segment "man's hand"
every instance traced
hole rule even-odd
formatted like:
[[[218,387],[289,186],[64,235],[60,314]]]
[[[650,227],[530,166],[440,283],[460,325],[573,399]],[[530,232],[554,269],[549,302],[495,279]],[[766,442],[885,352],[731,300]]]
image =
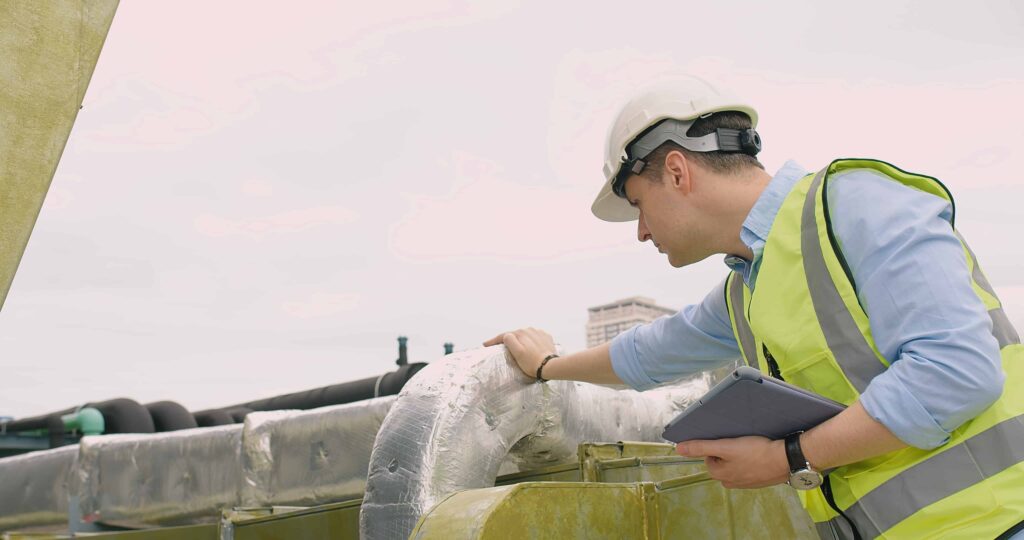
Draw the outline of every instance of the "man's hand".
[[[509,351],[522,371],[531,378],[535,378],[537,369],[545,357],[555,353],[556,348],[552,337],[542,330],[531,328],[526,328],[498,335],[483,343],[484,347],[503,343]]]
[[[703,457],[711,478],[720,481],[725,488],[753,489],[785,483],[789,480],[789,467],[784,448],[784,441],[757,436],[748,436],[730,439],[685,441],[676,445],[676,452],[685,457]]]

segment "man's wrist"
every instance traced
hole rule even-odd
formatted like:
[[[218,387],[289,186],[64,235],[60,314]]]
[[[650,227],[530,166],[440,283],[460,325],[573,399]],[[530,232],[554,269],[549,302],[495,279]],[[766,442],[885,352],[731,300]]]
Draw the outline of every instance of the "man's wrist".
[[[803,452],[801,441],[802,431],[785,436],[784,443],[789,475],[788,484],[796,490],[808,490],[816,488],[822,484],[823,478],[821,470],[813,465]]]
[[[810,431],[800,434],[799,440],[801,449],[806,460],[817,470],[822,471],[828,468],[823,461],[823,457],[816,450],[820,449],[815,436]]]
[[[779,476],[783,482],[787,481],[790,473],[790,469],[783,439],[773,440],[772,442],[774,446],[773,455],[775,459],[776,466],[775,467],[778,471]]]
[[[535,372],[535,378],[540,381],[545,382],[550,380],[553,378],[547,368],[554,359],[559,358],[559,355],[555,353],[548,353],[538,364],[538,366]]]

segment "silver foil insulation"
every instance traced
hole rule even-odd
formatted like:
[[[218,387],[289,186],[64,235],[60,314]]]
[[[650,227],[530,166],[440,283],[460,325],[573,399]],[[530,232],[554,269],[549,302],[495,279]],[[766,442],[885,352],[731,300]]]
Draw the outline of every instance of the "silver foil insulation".
[[[69,500],[76,499],[80,512],[71,519],[135,527],[218,521],[222,509],[243,506],[299,505],[308,506],[358,497],[363,493],[373,441],[395,397],[391,396],[307,411],[256,412],[247,416],[245,424],[186,430],[159,434],[89,436],[77,445],[0,459],[0,531],[39,526],[63,526],[69,522]]]
[[[294,505],[307,506],[361,497],[364,491],[370,455],[375,438],[396,397],[388,396],[359,402],[299,412],[285,411],[251,414],[246,417],[243,441],[244,480],[241,500],[244,506]]]
[[[16,528],[68,523],[69,485],[72,481],[79,449],[74,446],[41,451],[0,459],[0,531]]]
[[[79,500],[82,522],[100,521],[125,526],[190,523],[208,521],[219,514],[221,508],[236,505],[243,475],[240,453],[243,430],[240,424],[153,434],[92,436],[83,438],[78,446],[77,485],[71,485]]]
[[[427,366],[402,389],[374,444],[360,520],[361,537],[365,540],[408,538],[420,516],[447,496],[461,490],[492,486],[506,459],[522,470],[575,461],[578,444],[587,441],[663,441],[659,435],[672,416],[707,390],[708,384],[704,377],[642,393],[582,383],[556,381],[540,384],[525,376],[501,346],[452,354]]]

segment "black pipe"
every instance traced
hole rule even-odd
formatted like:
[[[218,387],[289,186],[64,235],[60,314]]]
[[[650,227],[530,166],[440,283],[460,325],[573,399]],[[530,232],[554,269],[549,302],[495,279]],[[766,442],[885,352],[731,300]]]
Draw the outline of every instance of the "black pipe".
[[[244,422],[245,417],[250,413],[255,412],[251,409],[247,408],[234,408],[229,410],[225,411],[231,416],[235,423],[240,423]]]
[[[49,448],[56,448],[64,446],[65,442],[63,421],[59,415],[50,415],[47,417],[48,440]]]
[[[207,427],[223,425],[227,425],[235,423],[234,418],[226,411],[218,409],[211,409],[211,410],[196,412],[193,415],[199,427]]]
[[[408,380],[428,364],[423,363],[405,364],[392,372],[375,377],[354,381],[238,404],[195,412],[192,414],[198,418],[202,415],[205,420],[214,411],[224,411],[241,421],[238,412],[281,410],[286,409],[294,409],[307,410],[327,406],[354,402],[381,396],[397,394]]]
[[[147,409],[135,401],[123,397],[102,402],[93,402],[85,404],[81,407],[92,407],[100,411],[104,418],[104,433],[153,433],[155,429],[152,417]],[[63,424],[59,417],[76,412],[80,407],[72,407],[67,409],[43,415],[11,421],[3,425],[7,432],[17,432],[35,430],[45,430],[49,432],[59,428],[63,434]]]
[[[166,432],[199,427],[196,420],[190,412],[178,403],[171,401],[161,401],[144,405],[152,418],[156,432]]]
[[[396,395],[416,373],[428,364],[422,363],[403,364],[394,371],[378,376],[259,400],[191,413],[199,427],[242,422],[248,412],[288,409],[306,410],[327,406],[354,402],[381,396]],[[98,403],[91,403],[84,405],[98,409],[104,416],[106,433],[147,433],[192,427],[184,422],[176,421],[173,427],[154,417],[151,410],[130,399],[121,398]],[[3,425],[7,432],[16,432],[40,429],[50,431],[59,424],[61,416],[75,412],[80,407],[74,407],[35,417],[10,421]],[[404,337],[400,341],[400,360],[406,357]]]
[[[79,408],[73,407],[64,410],[33,417],[12,420],[3,424],[5,431],[10,432],[17,432],[35,430],[49,430],[53,424],[50,417],[55,417],[59,421],[61,416],[75,412]]]

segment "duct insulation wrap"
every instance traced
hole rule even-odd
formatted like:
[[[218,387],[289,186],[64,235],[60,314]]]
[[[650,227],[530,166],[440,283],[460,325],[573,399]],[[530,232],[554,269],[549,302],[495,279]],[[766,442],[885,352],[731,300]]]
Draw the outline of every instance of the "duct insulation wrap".
[[[51,525],[66,527],[68,520],[68,502],[72,478],[78,453],[78,445],[29,453],[0,459],[0,531]]]
[[[360,522],[361,539],[368,540],[408,538],[421,514],[456,491],[492,486],[506,458],[523,470],[576,461],[577,445],[586,441],[662,441],[663,428],[677,412],[702,395],[709,386],[705,376],[642,393],[568,381],[536,382],[522,373],[502,345],[449,355],[427,366],[403,388],[381,428],[373,448]]]
[[[242,505],[249,506],[295,505],[310,506],[361,497],[365,487],[367,471],[374,440],[384,419],[396,398],[389,396],[381,398],[305,411],[279,411],[250,413],[245,420],[243,443],[243,457],[245,472],[242,495]]]
[[[84,437],[80,442],[77,476],[78,485],[71,488],[79,494],[81,520],[85,522],[101,521],[106,523],[131,527],[209,522],[217,522],[222,508],[237,506],[243,476],[240,451],[243,425],[208,427],[157,434],[129,434]]]

